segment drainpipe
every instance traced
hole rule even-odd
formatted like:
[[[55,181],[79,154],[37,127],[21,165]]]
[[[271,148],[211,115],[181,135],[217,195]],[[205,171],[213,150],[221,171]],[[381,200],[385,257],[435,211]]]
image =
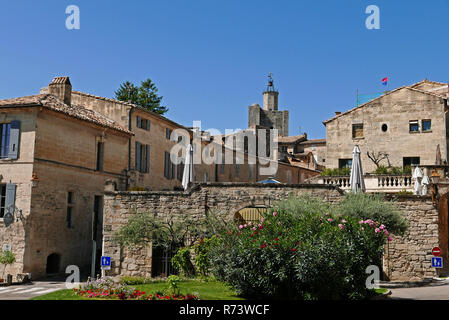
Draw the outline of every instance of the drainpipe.
[[[444,141],[445,148],[445,156],[446,164],[448,161],[448,146],[447,139],[449,138],[448,135],[448,131],[447,124],[448,126],[447,119],[447,112],[448,114],[447,105],[447,99],[444,99],[443,102],[444,123],[445,124],[446,134]],[[448,98],[449,96],[449,84],[448,86]]]

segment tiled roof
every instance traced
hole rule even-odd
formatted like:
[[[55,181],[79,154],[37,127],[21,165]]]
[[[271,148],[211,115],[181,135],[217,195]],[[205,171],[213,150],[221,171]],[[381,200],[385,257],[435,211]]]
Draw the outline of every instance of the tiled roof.
[[[70,106],[64,103],[56,97],[50,94],[39,94],[37,95],[28,96],[17,98],[0,100],[0,108],[15,107],[26,107],[41,106],[54,111],[85,121],[91,122],[101,126],[106,127],[129,134],[133,134],[131,132],[114,121],[95,111],[86,109],[86,108],[79,106]]]
[[[118,100],[94,95],[78,91],[76,91],[72,90],[72,94],[77,94],[83,96],[89,97],[94,99],[106,101],[133,107],[140,110],[159,118],[160,119],[172,124],[176,127],[182,128],[191,131],[191,129],[173,121],[155,112],[153,112],[147,109],[135,104]]]
[[[310,139],[312,140],[308,140],[300,142],[301,145],[308,144],[315,144],[326,143],[326,139]]]
[[[306,135],[304,134],[300,135],[294,136],[279,136],[278,139],[278,143],[292,143],[297,142],[297,141],[306,139]]]

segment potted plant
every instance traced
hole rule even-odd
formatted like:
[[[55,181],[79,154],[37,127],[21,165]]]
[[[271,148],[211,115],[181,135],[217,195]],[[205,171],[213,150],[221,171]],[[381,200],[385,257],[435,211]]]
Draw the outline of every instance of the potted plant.
[[[3,251],[1,255],[0,256],[0,264],[3,264],[4,266],[3,274],[5,274],[6,268],[9,265],[13,264],[15,261],[15,255],[10,251]],[[7,282],[9,285],[12,284],[12,275],[8,274],[6,278]]]

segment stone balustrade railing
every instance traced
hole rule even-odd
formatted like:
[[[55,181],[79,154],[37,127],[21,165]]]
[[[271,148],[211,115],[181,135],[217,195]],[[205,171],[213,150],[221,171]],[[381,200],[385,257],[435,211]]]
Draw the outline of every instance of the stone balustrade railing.
[[[366,192],[393,192],[408,191],[412,192],[414,187],[414,183],[412,179],[411,175],[376,175],[368,174],[364,176]],[[344,190],[349,190],[351,186],[350,185],[350,176],[317,176],[312,179],[314,184],[315,183],[330,185],[335,185]]]

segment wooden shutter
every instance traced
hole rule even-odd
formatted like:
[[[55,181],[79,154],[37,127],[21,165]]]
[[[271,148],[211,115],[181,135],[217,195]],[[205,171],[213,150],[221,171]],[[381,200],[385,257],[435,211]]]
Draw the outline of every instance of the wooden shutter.
[[[15,195],[16,185],[12,183],[7,183],[6,185],[5,204],[5,212],[7,209],[8,211],[10,206],[14,206],[15,202]],[[11,210],[10,212],[12,213]]]
[[[148,145],[146,145],[146,172],[149,173],[150,171],[150,146]]]
[[[136,141],[135,161],[135,166],[137,171],[141,171],[141,145],[140,143]]]
[[[136,124],[138,128],[141,128],[141,118],[142,117],[138,116],[136,118]]]
[[[20,121],[16,120],[15,120],[11,122],[10,133],[9,149],[8,154],[8,158],[13,159],[17,159],[18,157],[19,142],[20,132]]]
[[[165,152],[164,169],[164,175],[168,180],[169,178],[169,153],[167,152]]]
[[[146,130],[150,131],[148,130],[150,130],[151,123],[149,119],[147,119],[147,125]]]

